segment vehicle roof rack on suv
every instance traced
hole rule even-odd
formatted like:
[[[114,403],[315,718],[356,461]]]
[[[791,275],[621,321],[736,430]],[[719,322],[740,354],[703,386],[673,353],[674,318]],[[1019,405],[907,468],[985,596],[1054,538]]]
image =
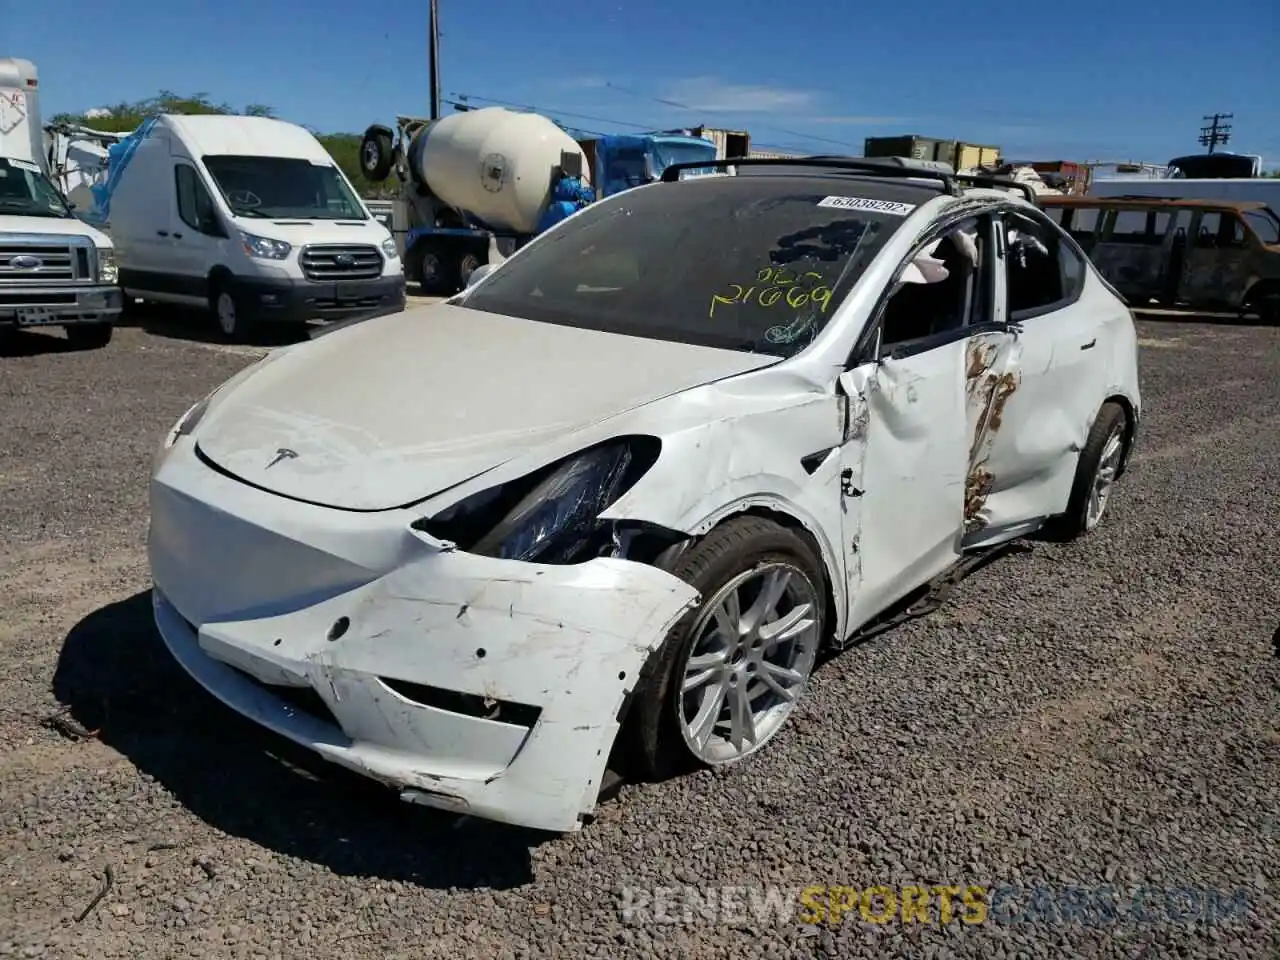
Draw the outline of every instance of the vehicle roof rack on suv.
[[[1031,204],[1037,204],[1037,194],[1029,185],[1006,178],[971,174],[957,174],[949,163],[896,157],[859,158],[830,155],[812,155],[792,158],[727,158],[708,161],[692,161],[669,165],[663,172],[662,181],[668,183],[680,180],[680,173],[686,170],[724,169],[745,166],[803,167],[908,179],[929,179],[939,182],[946,194],[960,197],[963,193],[961,185],[1019,190]]]

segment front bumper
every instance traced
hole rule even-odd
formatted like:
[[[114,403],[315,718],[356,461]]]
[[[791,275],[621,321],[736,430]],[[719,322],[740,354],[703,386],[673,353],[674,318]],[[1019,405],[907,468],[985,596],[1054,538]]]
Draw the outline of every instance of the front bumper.
[[[122,308],[121,289],[114,285],[69,285],[62,287],[46,285],[0,285],[0,327],[27,327],[93,323],[114,323],[118,318]]]
[[[319,283],[301,279],[236,278],[235,285],[241,309],[250,321],[302,323],[311,320],[337,321],[359,316],[380,316],[402,311],[406,305],[404,275],[391,275],[369,280]]]
[[[656,568],[613,558],[569,566],[542,565],[472,556],[411,530],[413,511],[361,514],[314,507],[264,493],[215,472],[197,459],[189,438],[182,438],[162,462],[152,482],[149,546],[157,627],[172,654],[201,685],[238,712],[334,762],[399,789],[404,800],[538,829],[573,832],[594,808],[623,705],[648,657],[698,596],[692,587]]]

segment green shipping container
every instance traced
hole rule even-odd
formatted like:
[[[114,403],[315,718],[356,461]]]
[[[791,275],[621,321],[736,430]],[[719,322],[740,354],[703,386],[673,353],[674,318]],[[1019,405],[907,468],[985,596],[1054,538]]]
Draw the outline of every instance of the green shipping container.
[[[869,158],[882,157],[897,157],[953,163],[956,150],[956,141],[910,135],[895,137],[871,137],[864,140],[864,156]]]

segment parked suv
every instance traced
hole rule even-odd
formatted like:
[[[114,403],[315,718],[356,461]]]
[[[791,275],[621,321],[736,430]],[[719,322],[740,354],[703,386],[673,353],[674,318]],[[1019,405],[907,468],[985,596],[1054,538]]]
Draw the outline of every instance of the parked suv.
[[[897,604],[961,574],[989,549],[1047,527],[1064,540],[1090,533],[1103,518],[1141,419],[1135,329],[1130,311],[1074,242],[1010,182],[904,162],[814,158],[710,162],[734,174],[681,177],[709,163],[669,166],[662,179],[600,200],[549,229],[446,303],[353,323],[272,353],[193,406],[167,435],[152,478],[149,550],[157,625],[172,655],[206,689],[243,714],[337,763],[396,788],[404,800],[543,829],[576,830],[595,804],[609,758],[638,777],[740,761],[771,742],[803,695],[818,654],[880,627]]]

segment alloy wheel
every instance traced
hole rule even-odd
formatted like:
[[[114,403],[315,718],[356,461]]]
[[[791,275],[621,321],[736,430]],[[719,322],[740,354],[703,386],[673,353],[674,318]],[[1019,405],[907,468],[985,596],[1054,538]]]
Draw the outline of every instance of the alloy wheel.
[[[756,751],[774,735],[792,711],[808,681],[816,658],[820,615],[819,593],[804,571],[786,562],[769,562],[738,574],[717,591],[707,604],[692,631],[693,640],[682,672],[677,708],[686,747],[701,761],[714,765],[736,761]]]

